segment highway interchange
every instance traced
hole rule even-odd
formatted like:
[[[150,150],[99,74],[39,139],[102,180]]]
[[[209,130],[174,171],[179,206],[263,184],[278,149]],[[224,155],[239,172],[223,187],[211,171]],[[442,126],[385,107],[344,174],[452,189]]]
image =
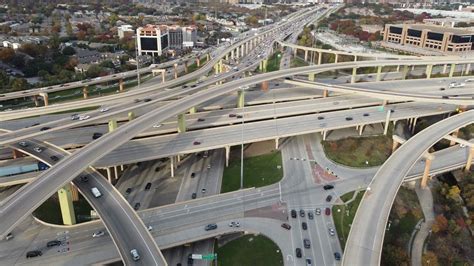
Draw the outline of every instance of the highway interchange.
[[[35,126],[16,130],[0,135],[0,144],[34,155],[33,151],[18,146],[17,142],[28,138],[32,145],[45,145],[47,141],[65,148],[82,147],[70,155],[62,149],[50,144],[39,160],[47,160],[53,153],[62,156],[60,161],[0,203],[2,218],[0,231],[3,236],[15,227],[24,228],[33,225],[41,239],[52,239],[64,229],[41,225],[31,220],[29,214],[53,193],[92,166],[105,167],[140,162],[178,155],[191,154],[214,149],[222,161],[211,177],[201,180],[209,190],[206,198],[191,200],[189,194],[198,193],[203,184],[190,184],[190,179],[183,178],[175,200],[166,206],[138,212],[139,218],[127,203],[148,202],[148,208],[152,200],[133,193],[124,198],[121,194],[128,187],[119,181],[116,189],[100,174],[91,169],[92,182],[83,190],[84,183],[73,181],[102,216],[113,215],[106,210],[112,206],[121,206],[126,209],[121,217],[133,213],[136,217],[127,221],[123,219],[108,223],[106,218],[102,218],[119,252],[109,244],[108,238],[92,239],[89,233],[102,227],[100,221],[68,228],[67,237],[79,242],[80,250],[70,250],[64,257],[47,253],[39,259],[44,263],[67,263],[75,266],[79,255],[84,263],[113,260],[120,256],[127,265],[137,263],[128,256],[131,245],[140,249],[143,265],[166,265],[159,250],[212,237],[234,231],[226,226],[233,219],[241,220],[241,230],[264,233],[279,245],[287,265],[304,263],[294,257],[294,250],[302,245],[302,238],[310,239],[313,247],[304,253],[306,257],[313,258],[316,265],[330,265],[334,263],[334,252],[342,253],[337,237],[327,235],[328,227],[334,228],[331,216],[316,217],[307,230],[301,230],[302,217],[289,221],[294,229],[290,232],[284,231],[275,220],[285,220],[276,213],[284,213],[293,208],[312,210],[323,202],[326,195],[311,192],[321,189],[322,182],[337,182],[337,195],[367,186],[375,172],[358,175],[348,174],[333,176],[328,180],[318,180],[309,164],[299,168],[289,159],[296,157],[318,157],[317,153],[308,154],[316,132],[325,132],[338,129],[386,122],[387,114],[392,122],[408,119],[454,112],[457,107],[439,93],[439,83],[448,83],[455,79],[442,80],[436,85],[426,85],[421,93],[401,92],[410,95],[409,99],[400,97],[400,91],[407,90],[408,81],[382,88],[376,84],[371,88],[363,83],[352,86],[352,91],[381,89],[393,101],[381,111],[382,100],[364,98],[355,94],[336,94],[321,99],[321,90],[315,90],[317,98],[290,102],[272,103],[259,106],[211,111],[187,115],[188,132],[176,133],[176,116],[217,97],[269,80],[339,69],[351,69],[355,67],[442,64],[451,64],[453,59],[435,58],[431,59],[394,61],[390,60],[351,62],[288,69],[241,78],[236,77],[258,66],[256,56],[263,51],[268,55],[272,42],[267,41],[262,48],[249,53],[238,63],[237,70],[210,77],[194,87],[184,88],[182,84],[210,70],[220,59],[214,56],[206,67],[172,81],[145,86],[126,93],[86,100],[89,106],[99,105],[112,99],[117,99],[107,112],[93,111],[89,120],[71,121],[69,116]],[[276,147],[282,148],[285,177],[280,184],[257,189],[251,189],[209,197],[219,193],[220,178],[225,156],[222,148],[267,140],[276,140]],[[98,128],[79,127],[104,122],[112,116],[123,116],[132,109],[140,115],[134,120],[122,124],[115,130],[92,142],[91,135]],[[30,113],[45,114],[67,109],[66,104],[2,113],[1,120],[27,117]],[[458,157],[445,155],[445,160],[436,159],[442,166],[433,163],[433,171],[445,171],[465,164],[465,155],[460,147]],[[1,248],[0,263],[24,263],[24,249],[16,252],[5,246]],[[94,203],[93,195],[88,195],[90,186],[98,186],[111,199],[119,197],[115,202]],[[141,240],[131,232],[121,235],[117,233],[128,223],[132,223],[140,237],[154,236],[154,240]],[[468,95],[463,104],[472,105],[472,88],[452,90],[457,95]],[[38,243],[32,240],[33,235],[19,236],[22,246],[36,247]],[[220,225],[218,231],[204,232],[201,228],[212,219]],[[273,213],[274,219],[252,217],[256,210]],[[209,241],[197,245],[194,250],[212,251]],[[464,125],[473,122],[472,111],[462,114]],[[123,102],[124,98],[149,97],[151,101]],[[164,255],[185,262],[188,250],[179,255]],[[259,223],[277,224],[278,234]],[[271,35],[276,39],[289,34],[291,29],[285,28],[284,33]],[[456,64],[471,64],[472,59],[457,59]],[[84,105],[78,100],[68,108],[76,108]],[[400,175],[400,183],[411,168],[406,166],[406,171]],[[360,253],[351,250],[350,258],[356,258]],[[229,114],[242,114],[243,118],[232,118]],[[233,49],[223,48],[222,57]],[[297,25],[302,25],[314,19],[310,17]],[[151,127],[160,123],[164,125],[156,130]],[[417,176],[423,171],[414,166]],[[282,240],[288,233],[291,242]],[[70,129],[67,134],[72,138],[64,135],[63,129]],[[381,249],[377,249],[370,258],[375,257]],[[38,129],[45,126],[52,128],[44,131]],[[205,116],[204,124],[196,120]],[[194,167],[192,162],[184,176]],[[388,197],[387,217],[391,203]],[[380,218],[380,229],[386,220]],[[214,85],[221,80],[227,81],[221,85]],[[150,225],[154,228],[149,233],[146,227]],[[92,251],[96,246],[103,246],[100,250]],[[145,134],[146,138],[132,139]],[[192,145],[198,139],[201,145]],[[156,89],[165,89],[155,94]],[[355,242],[362,238],[355,236]]]

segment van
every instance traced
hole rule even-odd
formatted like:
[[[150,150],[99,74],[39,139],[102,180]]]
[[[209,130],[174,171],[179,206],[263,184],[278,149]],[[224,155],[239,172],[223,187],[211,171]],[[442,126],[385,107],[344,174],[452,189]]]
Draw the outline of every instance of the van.
[[[130,252],[132,256],[132,258],[134,261],[138,261],[140,258],[140,256],[137,250],[136,249],[132,249],[131,251],[130,249]]]
[[[102,196],[102,195],[98,189],[97,187],[93,187],[91,190],[91,191],[94,196],[94,197],[98,198]]]

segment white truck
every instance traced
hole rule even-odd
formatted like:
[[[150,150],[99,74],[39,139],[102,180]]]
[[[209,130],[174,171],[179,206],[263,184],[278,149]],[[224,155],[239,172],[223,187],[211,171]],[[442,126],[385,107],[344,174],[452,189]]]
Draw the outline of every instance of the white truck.
[[[100,191],[99,191],[97,187],[93,187],[92,189],[91,187],[91,191],[93,195],[97,198],[101,197],[102,195]]]

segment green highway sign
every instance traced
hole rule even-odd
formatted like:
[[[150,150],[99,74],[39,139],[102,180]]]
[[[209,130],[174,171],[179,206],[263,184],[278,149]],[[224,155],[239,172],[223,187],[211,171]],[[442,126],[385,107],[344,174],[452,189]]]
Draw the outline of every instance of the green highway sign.
[[[208,254],[206,255],[202,255],[202,259],[207,260],[213,260],[217,258],[217,254]]]

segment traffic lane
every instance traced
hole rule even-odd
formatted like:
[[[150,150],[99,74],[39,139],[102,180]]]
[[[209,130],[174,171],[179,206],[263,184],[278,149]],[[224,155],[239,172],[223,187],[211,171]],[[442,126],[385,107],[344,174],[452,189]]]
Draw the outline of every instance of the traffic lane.
[[[154,159],[158,156],[165,157],[181,153],[189,153],[235,145],[239,145],[242,141],[242,124],[236,124],[231,126],[187,132],[177,134],[130,141],[117,148],[98,161],[95,166],[104,166],[115,165],[119,162],[124,163],[131,163],[139,161]],[[367,107],[367,108],[337,111],[325,114],[309,115],[256,122],[243,124],[244,130],[243,141],[247,143],[291,136],[349,127],[385,122],[387,111],[380,111],[380,107]],[[390,121],[396,121],[413,117],[420,117],[446,113],[455,110],[455,106],[443,105],[404,103],[388,107],[394,111],[390,116]],[[199,141],[200,145],[194,145],[194,141]],[[347,121],[347,116],[353,119]],[[246,116],[244,112],[244,121]]]

